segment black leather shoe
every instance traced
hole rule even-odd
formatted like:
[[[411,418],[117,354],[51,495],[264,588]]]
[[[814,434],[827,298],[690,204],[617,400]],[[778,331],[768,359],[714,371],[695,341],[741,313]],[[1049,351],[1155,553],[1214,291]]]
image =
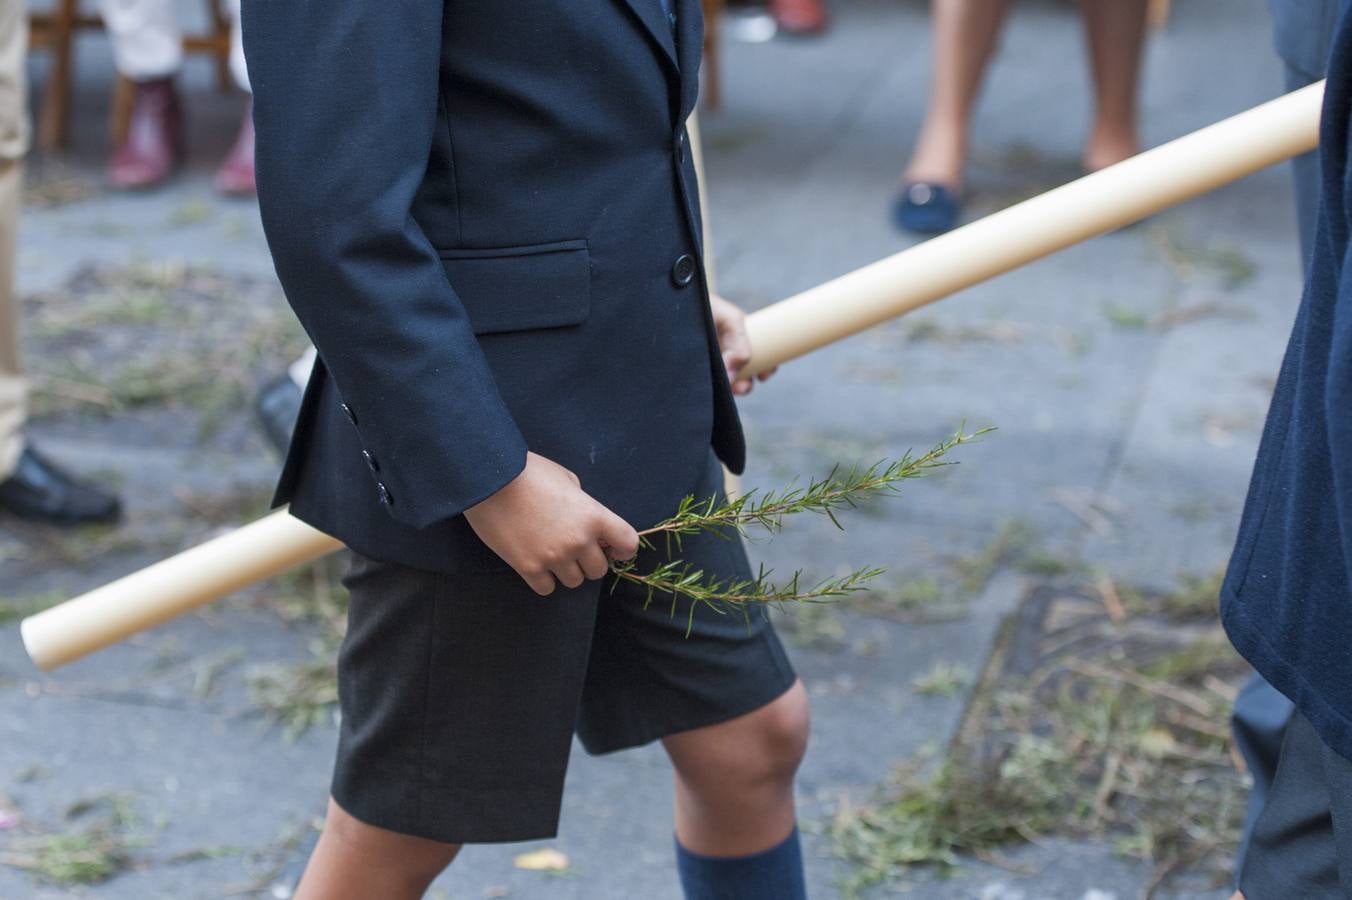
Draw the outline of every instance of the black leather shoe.
[[[116,522],[121,516],[120,502],[116,497],[93,485],[79,481],[27,446],[22,453],[14,473],[0,484],[0,508],[23,519],[63,525],[78,525]]]
[[[284,373],[270,381],[260,389],[255,401],[255,412],[262,430],[269,441],[283,457],[287,452],[303,398],[303,391],[288,374]]]

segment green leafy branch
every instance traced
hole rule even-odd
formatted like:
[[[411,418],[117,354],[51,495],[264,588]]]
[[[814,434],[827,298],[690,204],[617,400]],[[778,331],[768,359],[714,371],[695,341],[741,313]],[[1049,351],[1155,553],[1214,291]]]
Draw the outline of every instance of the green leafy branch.
[[[810,511],[827,517],[837,528],[844,529],[836,515],[840,510],[857,508],[863,498],[898,494],[902,482],[926,475],[935,468],[956,464],[944,458],[952,450],[993,430],[987,427],[968,435],[963,427],[922,456],[913,457],[909,451],[899,460],[879,462],[865,468],[836,466],[826,477],[798,487],[760,494],[753,490],[732,498],[696,500],[692,494],[684,498],[673,517],[639,533],[643,548],[654,549],[654,540],[665,540],[668,557],[679,551],[683,537],[707,532],[725,538],[735,535],[746,536],[754,526],[772,534],[780,531],[787,516]],[[784,583],[773,582],[764,567],[751,579],[720,579],[678,559],[673,559],[648,572],[637,571],[635,560],[613,562],[612,571],[618,579],[646,588],[646,604],[661,596],[670,596],[674,615],[679,596],[689,597],[692,622],[695,606],[705,605],[720,613],[758,603],[823,602],[861,590],[884,569],[871,567],[811,584],[802,583],[800,570]]]

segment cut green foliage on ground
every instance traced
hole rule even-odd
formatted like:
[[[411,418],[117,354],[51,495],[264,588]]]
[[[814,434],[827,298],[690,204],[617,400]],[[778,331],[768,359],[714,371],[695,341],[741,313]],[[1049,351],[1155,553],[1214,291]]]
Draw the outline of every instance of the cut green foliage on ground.
[[[224,275],[210,268],[175,262],[136,261],[124,266],[91,266],[79,271],[63,287],[25,298],[23,311],[29,334],[26,350],[34,386],[33,414],[83,413],[127,415],[151,406],[195,414],[201,432],[210,432],[224,416],[246,406],[261,373],[279,371],[303,351],[307,341],[275,283]]]
[[[1247,284],[1257,274],[1257,265],[1243,248],[1234,243],[1200,243],[1187,238],[1173,229],[1161,227],[1151,230],[1150,238],[1177,278],[1185,282],[1192,282],[1204,277],[1210,279],[1226,292],[1233,292]]]
[[[967,857],[988,858],[1013,846],[1053,835],[1112,839],[1120,853],[1153,863],[1152,889],[1178,876],[1221,883],[1227,874],[1244,806],[1245,786],[1229,748],[1228,716],[1235,688],[1247,672],[1214,621],[1185,623],[1172,616],[1170,602],[1157,596],[1124,620],[1114,620],[1094,586],[1086,583],[1068,590],[1048,586],[1034,591],[1008,629],[969,709],[968,717],[944,760],[915,759],[901,766],[879,801],[865,808],[841,808],[830,828],[837,852],[852,864],[845,894],[852,897],[869,884],[901,881],[911,865],[954,867]],[[937,670],[923,679],[927,685],[947,685],[953,680]],[[1179,593],[1201,593],[1202,578]]]
[[[13,835],[0,845],[0,863],[27,870],[44,882],[59,885],[96,884],[134,866],[133,849],[150,844],[150,837],[138,831],[138,819],[133,810],[135,797],[124,792],[107,792],[78,800],[67,808],[63,829]]]
[[[277,663],[254,667],[247,676],[251,700],[264,717],[281,725],[285,739],[294,740],[309,728],[330,721],[337,706],[337,652],[345,633],[348,595],[340,580],[341,558],[328,557],[279,577],[265,586],[258,603],[276,612],[287,623],[318,627],[318,633],[310,639],[311,658],[297,663]]]

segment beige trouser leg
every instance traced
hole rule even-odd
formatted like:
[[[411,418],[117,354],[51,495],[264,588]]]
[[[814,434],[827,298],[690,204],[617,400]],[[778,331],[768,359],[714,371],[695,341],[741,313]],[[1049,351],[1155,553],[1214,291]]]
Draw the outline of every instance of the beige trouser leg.
[[[20,368],[17,334],[18,307],[14,289],[14,242],[20,195],[21,165],[18,161],[0,161],[0,481],[11,475],[22,448],[22,428],[25,417],[27,385]]]
[[[19,364],[17,323],[18,313],[15,291],[15,239],[21,192],[21,158],[27,148],[29,128],[25,108],[24,60],[27,45],[26,18],[21,0],[0,0],[0,481],[10,475],[21,451],[27,389]]]

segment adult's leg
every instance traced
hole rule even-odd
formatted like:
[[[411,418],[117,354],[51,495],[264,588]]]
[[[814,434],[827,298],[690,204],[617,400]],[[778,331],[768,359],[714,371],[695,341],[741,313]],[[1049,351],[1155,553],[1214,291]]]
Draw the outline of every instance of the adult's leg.
[[[17,303],[14,288],[14,257],[15,237],[21,188],[21,163],[16,160],[0,160],[0,482],[6,481],[14,473],[23,449],[22,431],[25,419],[25,405],[27,386],[20,367],[17,330],[18,326]]]
[[[961,187],[967,150],[970,116],[1009,5],[1009,0],[932,0],[931,82],[928,103],[921,132],[903,176],[903,181],[937,183],[956,189]]]
[[[696,853],[717,857],[749,856],[781,844],[795,828],[794,779],[806,749],[809,732],[809,703],[802,682],[797,680],[787,692],[763,707],[729,721],[667,736],[662,742],[674,765],[676,837],[683,846]]]
[[[1145,36],[1147,0],[1081,0],[1095,86],[1095,118],[1082,160],[1087,169],[1096,170],[1118,162],[1138,152],[1137,105],[1141,59]]]
[[[458,854],[460,846],[388,830],[361,822],[345,811],[330,796],[324,828],[307,865],[294,900],[367,900],[378,897],[394,900],[417,900],[422,897],[435,878]]]
[[[28,447],[23,434],[26,412],[27,386],[21,370],[18,342],[18,307],[15,286],[15,245],[22,185],[22,158],[28,146],[29,129],[25,101],[24,65],[27,42],[26,15],[22,2],[0,0],[0,509],[25,518],[68,524],[114,521],[120,510],[116,499],[92,486],[81,484]]]
[[[21,159],[28,146],[29,129],[25,108],[24,62],[27,43],[26,16],[22,2],[0,3],[0,482],[13,473],[22,449],[22,436],[27,388],[20,368],[17,328],[17,301],[14,289],[14,265],[15,239],[21,192]]]
[[[1254,827],[1270,792],[1288,725],[1294,710],[1293,703],[1255,673],[1241,690],[1235,701],[1231,721],[1235,745],[1243,757],[1252,779],[1245,820],[1236,856],[1235,871],[1241,870]]]
[[[1330,898],[1346,896],[1339,888],[1339,849],[1332,816],[1333,799],[1324,756],[1328,749],[1309,722],[1298,711],[1293,713],[1284,738],[1270,792],[1253,830],[1252,839],[1238,878],[1238,887],[1249,900],[1293,900],[1297,898]]]

